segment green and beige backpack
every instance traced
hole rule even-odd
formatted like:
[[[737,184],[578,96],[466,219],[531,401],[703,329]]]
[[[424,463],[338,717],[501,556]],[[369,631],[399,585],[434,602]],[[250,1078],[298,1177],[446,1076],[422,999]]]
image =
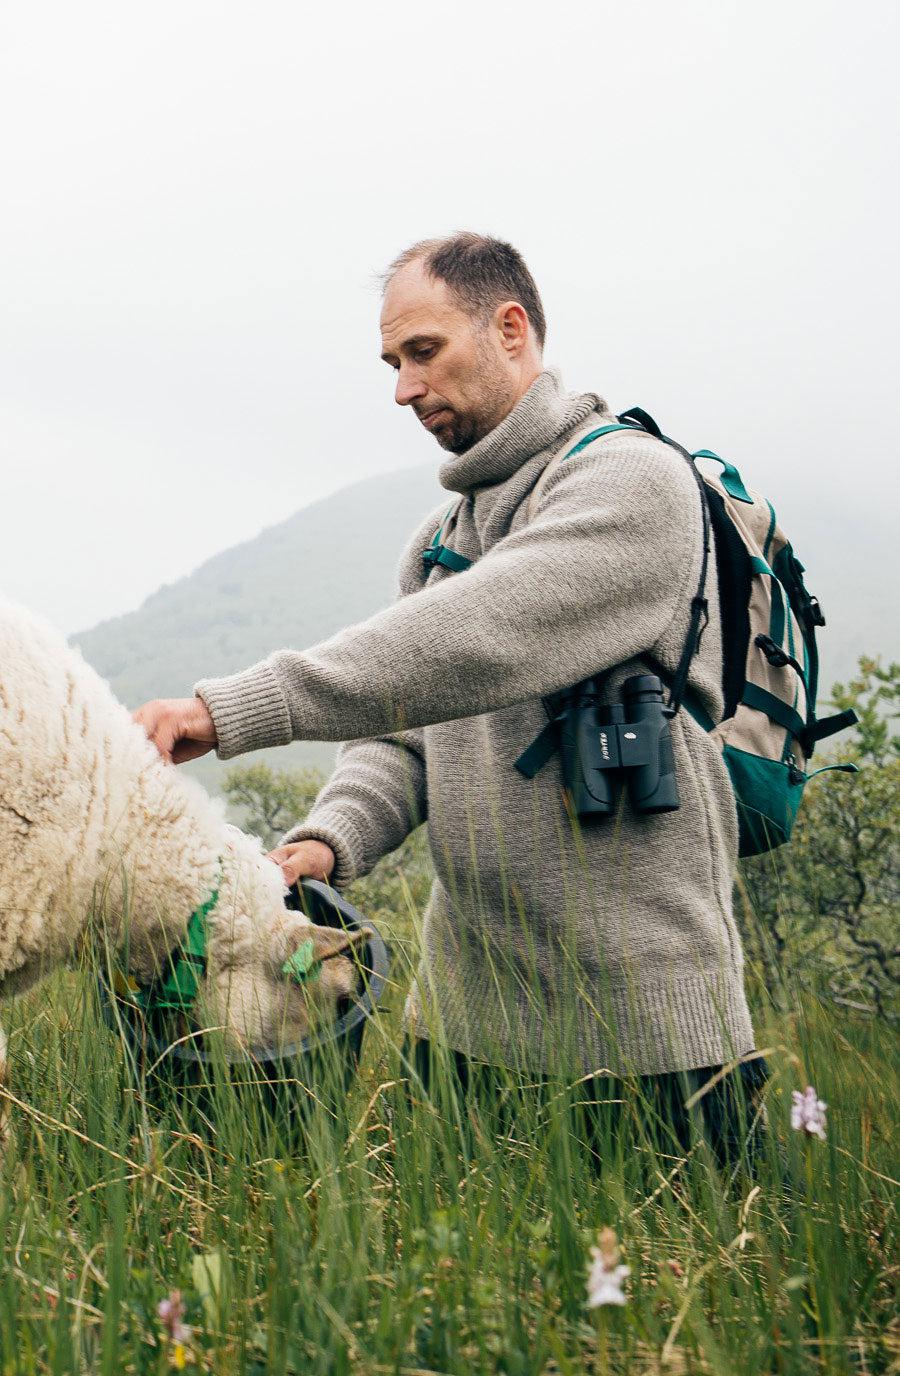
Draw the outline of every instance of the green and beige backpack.
[[[746,488],[737,469],[711,450],[689,452],[666,436],[647,413],[636,407],[618,417],[616,425],[601,427],[579,441],[577,451],[604,434],[630,428],[642,429],[681,451],[697,479],[703,505],[704,557],[697,591],[692,601],[692,619],[682,658],[674,676],[667,676],[671,706],[676,712],[682,704],[721,746],[735,793],[740,831],[740,855],[750,856],[776,848],[789,840],[809,773],[807,767],[817,743],[857,721],[852,710],[817,719],[818,657],[815,632],[826,623],[817,599],[805,590],[804,569],[779,525],[771,502]],[[715,547],[722,634],[724,715],[718,724],[712,722],[687,689],[688,670],[707,619],[706,579],[710,541]],[[721,473],[714,477],[697,468],[698,458],[721,464]],[[552,467],[576,451],[571,449],[549,465],[542,476],[543,483]],[[853,771],[853,765],[830,767]]]
[[[826,624],[817,599],[806,592],[802,566],[778,523],[772,503],[747,488],[735,467],[710,450],[688,451],[664,435],[649,414],[635,407],[609,424],[590,431],[572,448],[555,456],[544,470],[528,505],[530,518],[549,475],[563,462],[605,435],[628,429],[641,429],[682,452],[698,482],[703,511],[704,557],[684,651],[674,676],[653,664],[669,691],[669,705],[675,713],[683,706],[720,745],[735,793],[740,831],[740,855],[749,856],[773,849],[789,840],[809,773],[807,766],[817,743],[856,722],[852,710],[817,719],[818,657],[815,631]],[[719,724],[710,720],[688,689],[688,671],[708,617],[706,590],[709,551],[714,544],[722,630],[724,715]],[[575,687],[545,699],[549,724],[514,764],[527,777],[534,777],[559,746],[560,729]],[[452,571],[462,571],[470,562],[442,544],[449,523],[446,519],[423,555],[427,568],[439,563]],[[698,458],[721,464],[721,473],[714,478],[696,467]],[[853,765],[827,766],[853,772]]]

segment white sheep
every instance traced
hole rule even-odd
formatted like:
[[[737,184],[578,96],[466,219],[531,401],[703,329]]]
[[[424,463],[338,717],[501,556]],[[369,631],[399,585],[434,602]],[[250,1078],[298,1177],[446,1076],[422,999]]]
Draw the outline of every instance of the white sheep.
[[[102,680],[52,627],[15,605],[0,601],[0,996],[18,993],[96,939],[101,927],[110,945],[127,954],[128,974],[143,985],[170,968],[170,954],[179,947],[192,912],[219,893],[208,919],[208,965],[194,1009],[201,1027],[220,1027],[233,1048],[288,1045],[305,1036],[312,1018],[332,1013],[338,998],[354,992],[354,962],[339,953],[367,934],[311,925],[304,915],[285,910],[281,869],[265,857],[258,842],[225,822],[222,809],[193,781],[165,762]],[[286,960],[312,938],[318,979],[300,982],[282,971]],[[5,1045],[0,1031],[0,1071]]]

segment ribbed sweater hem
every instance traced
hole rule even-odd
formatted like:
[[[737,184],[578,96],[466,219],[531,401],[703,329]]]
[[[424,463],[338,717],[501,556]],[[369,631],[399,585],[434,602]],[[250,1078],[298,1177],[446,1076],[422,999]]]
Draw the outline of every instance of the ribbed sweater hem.
[[[553,1018],[554,1036],[547,1036],[546,1018],[520,994],[502,999],[489,973],[470,970],[464,980],[443,980],[432,1003],[422,996],[430,981],[421,967],[405,1006],[406,1031],[417,1037],[436,1037],[475,1060],[543,1074],[584,1075],[605,1071],[618,1075],[656,1075],[724,1064],[753,1050],[755,1043],[740,967],[670,975],[670,979],[630,980],[618,984],[610,982],[593,997],[579,998],[571,1018]]]

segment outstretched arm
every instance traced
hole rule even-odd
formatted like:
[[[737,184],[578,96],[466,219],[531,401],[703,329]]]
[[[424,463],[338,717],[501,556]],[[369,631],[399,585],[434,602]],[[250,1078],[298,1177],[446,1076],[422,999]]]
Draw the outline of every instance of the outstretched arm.
[[[601,454],[584,453],[562,464],[549,483],[533,522],[501,540],[466,571],[433,582],[359,624],[306,651],[279,650],[254,667],[229,677],[201,681],[196,687],[214,719],[220,758],[297,739],[352,740],[489,712],[555,690],[651,650],[679,610],[687,611],[689,578],[700,559],[700,496],[686,464],[657,441],[631,435],[610,441]]]

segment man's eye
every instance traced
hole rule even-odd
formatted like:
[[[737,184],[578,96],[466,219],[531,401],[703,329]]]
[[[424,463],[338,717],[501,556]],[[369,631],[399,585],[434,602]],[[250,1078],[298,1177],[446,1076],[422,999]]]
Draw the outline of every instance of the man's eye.
[[[425,361],[434,355],[434,350],[433,345],[416,351],[415,360],[420,362]]]

